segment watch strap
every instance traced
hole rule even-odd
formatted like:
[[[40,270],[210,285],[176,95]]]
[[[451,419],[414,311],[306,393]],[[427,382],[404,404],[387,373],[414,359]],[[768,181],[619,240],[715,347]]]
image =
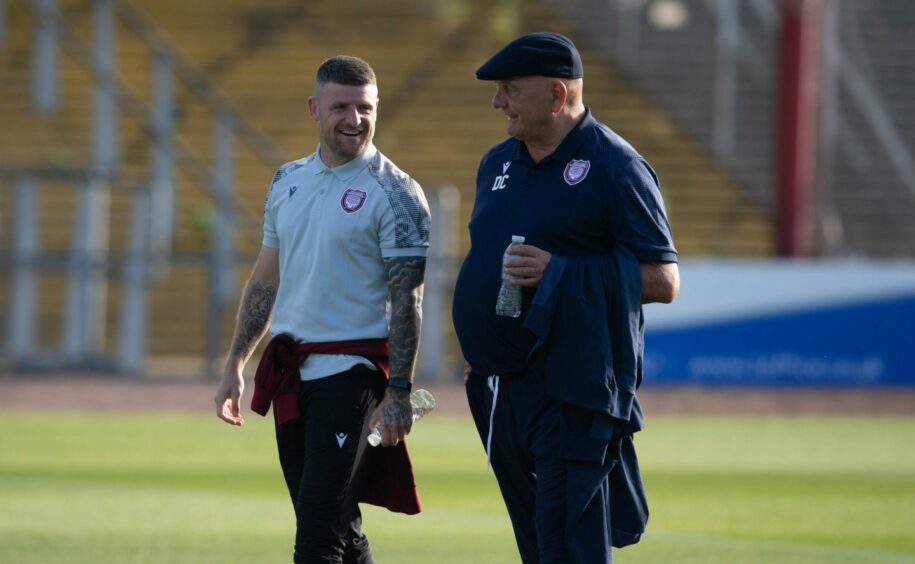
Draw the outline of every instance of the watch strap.
[[[406,378],[402,377],[391,377],[388,381],[388,387],[406,390],[408,392],[412,391],[412,382]]]

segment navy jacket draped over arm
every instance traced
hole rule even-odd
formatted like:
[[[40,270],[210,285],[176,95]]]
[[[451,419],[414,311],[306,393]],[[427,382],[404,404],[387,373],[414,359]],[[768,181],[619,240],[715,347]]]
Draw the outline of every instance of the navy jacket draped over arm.
[[[643,416],[636,394],[642,376],[643,324],[641,301],[641,275],[638,261],[626,247],[618,245],[611,255],[575,257],[553,256],[536,293],[523,325],[538,338],[530,354],[531,364],[545,371],[546,392],[562,403],[562,456],[568,462],[566,535],[573,552],[576,545],[575,538],[593,534],[605,534],[615,547],[637,543],[647,523],[648,511],[631,435],[643,427]],[[607,526],[601,531],[583,530],[578,523],[603,521]],[[606,516],[604,520],[580,519],[588,512],[598,512]]]

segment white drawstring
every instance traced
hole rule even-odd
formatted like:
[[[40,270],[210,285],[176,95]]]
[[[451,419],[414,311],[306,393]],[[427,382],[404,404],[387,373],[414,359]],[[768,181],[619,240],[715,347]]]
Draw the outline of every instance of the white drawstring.
[[[498,397],[500,376],[496,375],[490,375],[487,379],[488,386],[493,393],[487,441],[486,446],[486,455],[487,469],[489,469],[491,460],[491,443],[493,431],[494,419],[494,415]]]

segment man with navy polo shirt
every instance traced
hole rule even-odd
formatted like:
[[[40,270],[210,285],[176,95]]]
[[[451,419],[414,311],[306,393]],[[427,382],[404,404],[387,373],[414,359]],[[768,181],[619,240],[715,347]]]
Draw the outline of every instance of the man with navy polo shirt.
[[[374,561],[361,527],[360,500],[412,515],[421,509],[403,437],[411,431],[412,413],[409,398],[420,331],[422,288],[430,223],[428,206],[420,186],[385,157],[372,144],[379,93],[374,72],[363,59],[339,55],[324,62],[318,69],[314,93],[308,100],[309,115],[318,123],[320,142],[316,153],[281,166],[274,175],[265,204],[263,244],[242,296],[232,346],[215,399],[218,417],[231,425],[243,425],[240,404],[244,389],[243,368],[268,328],[272,335],[256,371],[252,410],[262,415],[273,405],[280,462],[296,515],[294,562],[368,564]],[[380,423],[383,449],[367,447],[367,435]]]
[[[485,154],[478,169],[476,198],[469,225],[471,246],[457,279],[453,308],[454,323],[466,362],[465,379],[469,405],[508,509],[522,560],[527,564],[553,562],[612,563],[611,547],[637,543],[649,517],[631,437],[644,423],[635,390],[641,382],[643,331],[641,303],[673,301],[680,287],[676,253],[654,170],[626,141],[595,119],[582,101],[583,69],[579,53],[570,39],[555,33],[534,33],[515,39],[476,70],[477,78],[496,83],[492,105],[506,116],[508,138]],[[503,271],[522,289],[522,315],[517,318],[497,316],[494,311]],[[513,235],[525,236],[525,245],[513,246],[504,265],[502,256]]]

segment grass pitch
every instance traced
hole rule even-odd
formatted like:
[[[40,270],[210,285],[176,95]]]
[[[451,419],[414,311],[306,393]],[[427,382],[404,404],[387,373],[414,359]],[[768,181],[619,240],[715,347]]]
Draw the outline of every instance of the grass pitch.
[[[278,467],[270,421],[251,416],[243,429],[230,428],[209,415],[0,414],[0,563],[269,563],[290,561],[294,521]],[[760,418],[650,418],[648,428],[636,438],[652,514],[648,532],[640,544],[614,553],[618,563],[915,563],[915,419]],[[378,563],[494,564],[519,562],[510,526],[493,477],[487,473],[481,446],[469,420],[432,415],[414,428],[410,443],[425,509],[421,516],[407,517],[364,505],[365,523]]]

